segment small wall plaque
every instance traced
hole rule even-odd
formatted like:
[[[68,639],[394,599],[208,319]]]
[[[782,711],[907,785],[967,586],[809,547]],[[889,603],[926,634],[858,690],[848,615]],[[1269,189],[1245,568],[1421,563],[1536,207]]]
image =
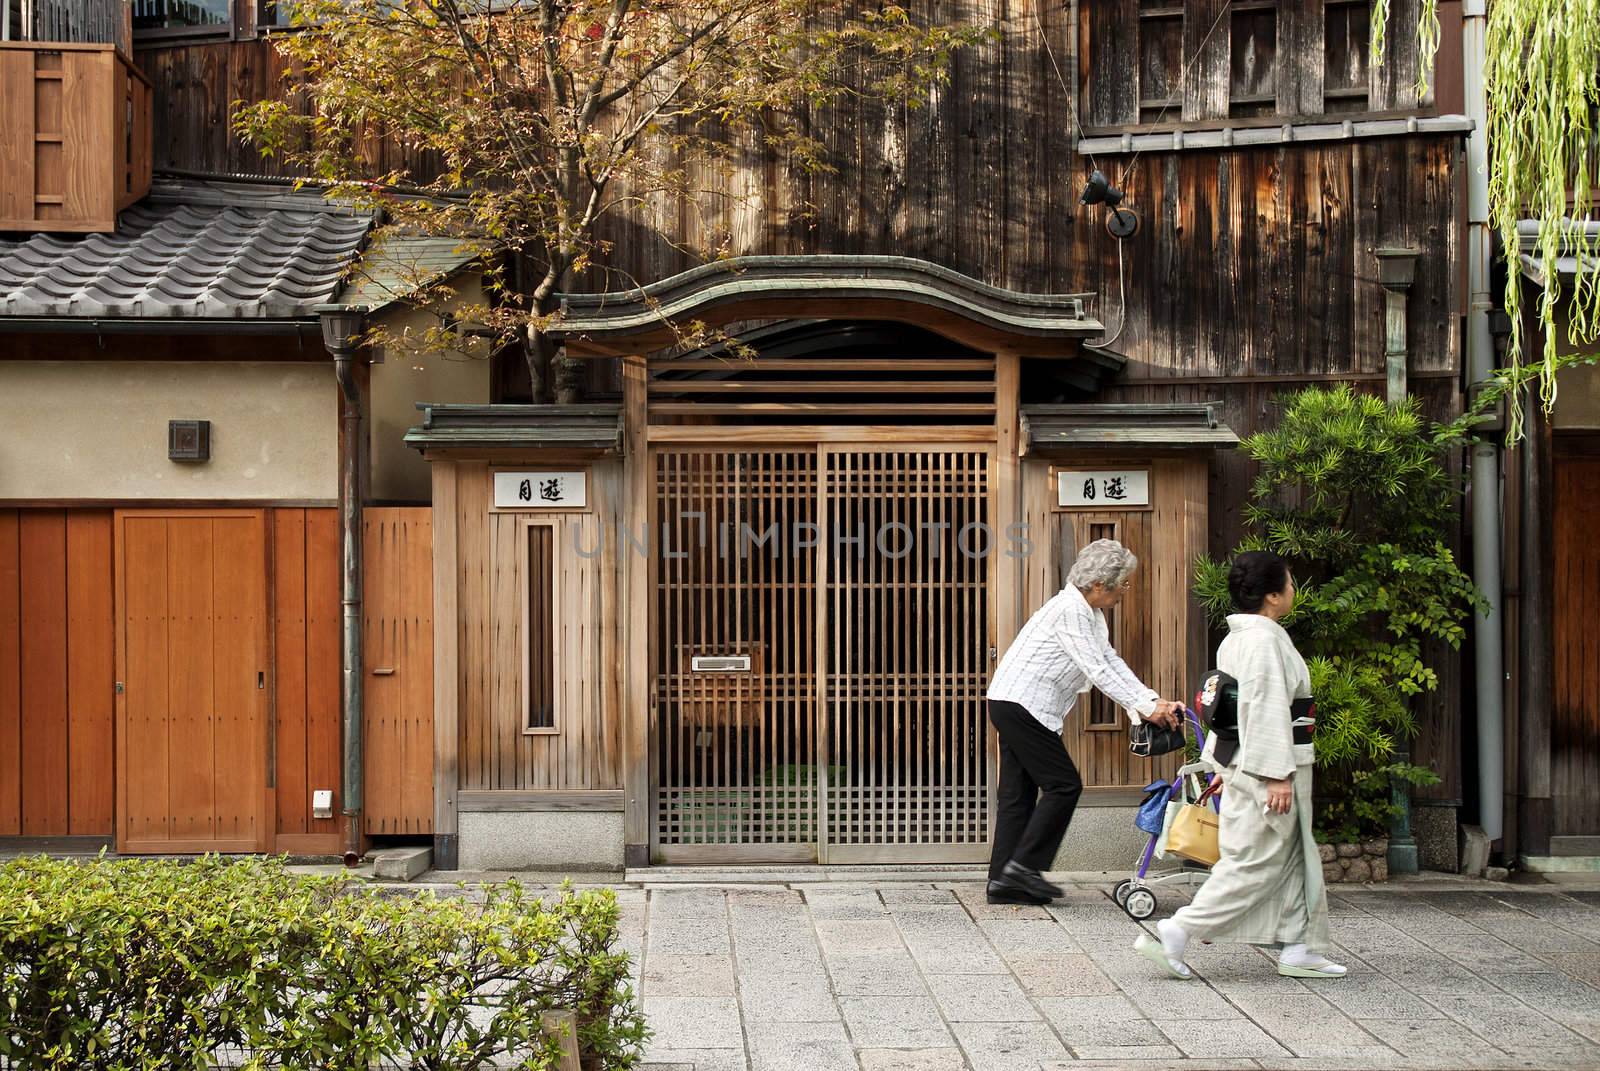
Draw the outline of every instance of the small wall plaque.
[[[169,460],[185,462],[204,462],[209,460],[210,452],[209,434],[210,424],[209,420],[169,420]]]
[[[693,655],[691,659],[691,671],[698,673],[750,673],[752,668],[752,658],[748,655],[712,656]]]
[[[586,509],[586,471],[565,472],[532,471],[518,472],[502,471],[494,473],[494,507],[501,510]]]
[[[1058,505],[1063,508],[1080,509],[1101,509],[1144,508],[1150,504],[1149,489],[1149,472],[1145,469],[1113,470],[1058,471]]]

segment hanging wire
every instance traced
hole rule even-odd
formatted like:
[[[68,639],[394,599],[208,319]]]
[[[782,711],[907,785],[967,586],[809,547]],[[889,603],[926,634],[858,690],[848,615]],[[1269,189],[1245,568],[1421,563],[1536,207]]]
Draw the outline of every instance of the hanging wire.
[[[1181,64],[1178,82],[1181,95],[1194,59],[1204,52],[1205,48],[1225,17],[1231,16],[1231,3],[1224,3],[1212,24],[1189,60]],[[1121,188],[1126,189],[1129,176],[1144,150],[1139,148],[1129,162],[1118,184]],[[1159,124],[1173,105],[1169,99],[1150,125]]]

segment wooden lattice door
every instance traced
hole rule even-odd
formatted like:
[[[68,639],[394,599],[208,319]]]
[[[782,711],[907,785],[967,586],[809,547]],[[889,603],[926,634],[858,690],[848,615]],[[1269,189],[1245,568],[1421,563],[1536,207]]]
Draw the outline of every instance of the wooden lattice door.
[[[833,446],[767,450],[657,449],[655,516],[651,531],[657,592],[652,719],[655,854],[664,861],[720,860],[935,861],[983,858],[987,850],[992,757],[982,698],[994,641],[988,581],[1000,534],[990,528],[988,448]]]

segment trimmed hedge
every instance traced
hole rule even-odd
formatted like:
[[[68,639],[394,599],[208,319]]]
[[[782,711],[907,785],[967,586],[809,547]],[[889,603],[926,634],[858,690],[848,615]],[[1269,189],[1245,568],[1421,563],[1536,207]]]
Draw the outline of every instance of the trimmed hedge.
[[[484,904],[421,893],[386,896],[339,878],[298,877],[276,860],[102,861],[87,864],[31,857],[0,866],[0,1065],[20,1069],[154,1069],[215,1067],[365,1069],[377,1064],[452,1071],[494,1067],[557,1068],[561,1042],[541,1030],[546,1011],[572,1009],[586,1068],[627,1069],[636,1066],[647,1032],[629,984],[627,954],[617,949],[619,908],[610,891],[563,892],[551,901],[536,899],[515,882],[489,888]]]

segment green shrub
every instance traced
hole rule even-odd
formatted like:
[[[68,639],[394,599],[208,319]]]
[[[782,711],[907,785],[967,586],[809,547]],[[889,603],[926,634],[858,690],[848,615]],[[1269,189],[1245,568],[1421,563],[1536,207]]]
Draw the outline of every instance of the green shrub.
[[[628,957],[617,949],[618,907],[611,892],[564,893],[545,903],[514,883],[490,891],[483,905],[421,893],[387,897],[336,878],[301,878],[270,859],[226,862],[214,857],[188,863],[125,860],[82,864],[30,857],[0,867],[0,1063],[17,1068],[145,1069],[213,1066],[222,1057],[251,1067],[368,1068],[373,1061],[447,1071],[499,1066],[555,1067],[561,1042],[543,1031],[545,1013],[560,1008],[575,1011],[580,1049],[590,1066],[623,1069],[635,1066],[646,1031],[628,986]]]
[[[1242,447],[1260,467],[1245,514],[1246,536],[1234,552],[1267,548],[1290,561],[1299,591],[1295,612],[1284,622],[1307,661],[1317,702],[1318,836],[1328,839],[1360,839],[1388,832],[1391,782],[1437,783],[1433,772],[1395,762],[1418,731],[1411,702],[1440,683],[1432,661],[1442,644],[1459,649],[1467,618],[1483,601],[1445,542],[1460,499],[1460,487],[1445,465],[1447,454],[1461,439],[1457,426],[1433,427],[1421,416],[1414,398],[1395,405],[1342,387],[1305,389],[1286,398],[1278,426],[1245,439]],[[1230,561],[1202,560],[1197,567],[1195,592],[1219,627],[1231,608],[1226,581]]]

